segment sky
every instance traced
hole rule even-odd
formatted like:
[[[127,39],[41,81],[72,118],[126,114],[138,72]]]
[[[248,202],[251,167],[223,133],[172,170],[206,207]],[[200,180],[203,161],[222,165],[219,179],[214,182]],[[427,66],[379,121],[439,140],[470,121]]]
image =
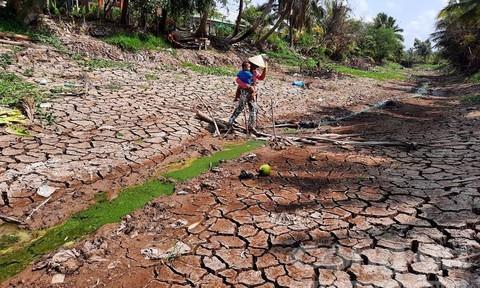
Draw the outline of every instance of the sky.
[[[435,29],[434,27],[436,18],[441,9],[444,8],[448,0],[348,0],[349,4],[352,9],[352,13],[355,18],[363,19],[370,22],[378,13],[383,12],[397,19],[400,28],[404,29],[405,47],[408,48],[413,47],[415,37],[425,41]],[[236,16],[236,5],[234,0],[229,0],[228,18],[233,20]],[[267,2],[264,0],[253,0],[252,2],[257,4]]]

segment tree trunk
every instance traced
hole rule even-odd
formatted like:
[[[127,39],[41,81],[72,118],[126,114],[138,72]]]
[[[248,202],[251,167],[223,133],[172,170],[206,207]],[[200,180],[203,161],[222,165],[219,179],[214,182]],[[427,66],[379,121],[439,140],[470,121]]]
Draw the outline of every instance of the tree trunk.
[[[129,24],[129,0],[123,0],[122,3],[121,19],[120,21],[121,25],[128,26]]]
[[[201,16],[200,23],[198,28],[195,34],[195,36],[200,37],[207,37],[207,27],[209,14],[208,13],[208,9],[205,9],[205,10]]]
[[[159,26],[160,29],[159,29],[162,34],[164,34],[168,31],[166,29],[168,14],[168,10],[165,6],[165,8],[162,8],[161,20],[159,24],[160,28]]]
[[[240,28],[242,16],[243,10],[243,6],[244,2],[245,1],[241,0],[239,2],[239,9],[237,18],[236,23],[234,30],[232,34],[229,38],[232,38],[238,35]]]
[[[147,13],[146,11],[142,11],[139,19],[139,27],[144,28],[142,29],[146,29],[147,23]]]
[[[265,18],[270,12],[273,6],[274,0],[269,0],[266,7],[261,18],[260,16],[255,23],[241,35],[236,38],[230,40],[228,44],[234,44],[240,42],[244,40],[248,37],[254,34],[258,28],[259,27],[264,23],[265,19]]]
[[[291,11],[293,1],[290,1],[288,5],[281,15],[280,17],[272,28],[264,35],[259,39],[257,41],[255,44],[255,46],[261,46],[265,40],[269,38],[278,28],[288,15],[290,15],[290,9]]]
[[[293,16],[291,15],[290,14],[289,21],[289,36],[290,48],[293,48],[294,46],[294,32],[292,20]]]
[[[104,18],[104,0],[98,0],[97,4],[98,6],[98,18]]]

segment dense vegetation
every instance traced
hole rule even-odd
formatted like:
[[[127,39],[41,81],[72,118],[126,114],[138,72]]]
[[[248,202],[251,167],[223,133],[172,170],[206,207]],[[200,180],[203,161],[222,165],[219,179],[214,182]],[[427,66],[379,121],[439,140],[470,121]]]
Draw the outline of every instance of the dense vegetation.
[[[326,60],[341,61],[352,67],[367,70],[375,65],[396,62],[408,67],[419,63],[436,64],[444,59],[457,68],[472,74],[480,70],[480,2],[476,0],[451,0],[446,8],[442,10],[438,17],[437,30],[429,40],[416,39],[413,47],[405,51],[403,42],[402,29],[394,18],[381,12],[370,22],[354,19],[347,1],[339,0],[264,0],[262,4],[255,6],[248,0],[126,0],[120,1],[110,0],[92,1],[83,6],[72,0],[8,0],[6,9],[0,9],[4,14],[8,13],[25,22],[33,21],[35,13],[48,13],[53,15],[92,20],[101,19],[119,24],[126,28],[124,32],[106,37],[105,41],[129,51],[165,49],[171,46],[162,37],[180,27],[188,30],[194,28],[193,33],[197,36],[209,37],[217,48],[228,49],[235,43],[244,42],[263,50],[271,57],[286,65],[313,67]],[[208,18],[220,19],[224,17],[217,10],[228,3],[238,5],[238,13],[233,24],[217,23],[215,29],[215,35],[208,35]],[[438,53],[434,52],[436,46]],[[89,1],[78,1],[84,3]]]
[[[473,73],[480,70],[480,1],[476,0],[459,0],[455,1],[451,1],[447,7],[441,11],[437,24],[437,32],[432,36],[436,42],[442,56],[450,61],[450,63],[465,71]]]

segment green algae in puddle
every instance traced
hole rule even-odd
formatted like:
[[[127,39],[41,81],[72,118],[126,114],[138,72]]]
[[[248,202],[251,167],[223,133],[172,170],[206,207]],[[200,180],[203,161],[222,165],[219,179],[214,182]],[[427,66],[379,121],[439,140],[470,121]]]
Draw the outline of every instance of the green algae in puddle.
[[[169,172],[164,175],[165,177],[180,181],[184,181],[198,176],[211,167],[216,166],[220,163],[221,160],[229,160],[237,158],[240,155],[244,153],[255,149],[263,145],[265,143],[262,141],[250,141],[245,144],[241,145],[232,145],[226,146],[224,150],[220,151],[209,156],[196,159],[188,166],[180,170]]]
[[[16,224],[3,223],[0,227],[0,255],[7,253],[14,250],[22,247],[43,235],[44,231],[40,230],[34,231],[33,232],[18,228]]]
[[[2,250],[12,246],[20,241],[20,237],[18,235],[10,234],[8,235],[4,235],[0,236],[0,250]]]
[[[0,255],[0,282],[20,272],[36,259],[49,252],[61,246],[81,238],[95,231],[105,224],[118,222],[126,215],[142,207],[148,202],[158,197],[172,194],[174,190],[174,185],[170,183],[163,183],[157,180],[151,180],[141,185],[128,188],[122,191],[119,196],[111,201],[107,200],[104,194],[99,194],[96,204],[85,210],[74,215],[65,222],[55,227],[48,229],[43,236],[33,241],[26,247]],[[166,173],[164,176],[179,181],[184,181],[197,176],[206,171],[212,166],[217,165],[222,160],[228,160],[236,158],[242,154],[262,146],[264,142],[256,141],[251,141],[244,144],[227,146],[225,149],[210,156],[197,159],[192,162],[191,165],[182,169]]]

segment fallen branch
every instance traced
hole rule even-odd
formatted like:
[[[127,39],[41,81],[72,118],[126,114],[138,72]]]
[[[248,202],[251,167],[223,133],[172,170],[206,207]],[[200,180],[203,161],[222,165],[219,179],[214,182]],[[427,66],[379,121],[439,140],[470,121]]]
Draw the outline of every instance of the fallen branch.
[[[30,47],[33,45],[30,43],[21,42],[8,40],[0,39],[0,44],[12,45],[15,46]]]
[[[306,138],[314,141],[332,143],[338,145],[349,145],[370,146],[396,146],[411,147],[416,145],[415,143],[396,141],[343,141],[326,137],[318,136],[310,136]]]
[[[213,115],[208,106],[201,97],[196,94],[195,95],[201,102],[205,107],[213,122],[215,129],[215,135],[213,136],[219,135],[217,136],[221,136],[221,134],[216,121]]]
[[[8,216],[3,214],[0,214],[0,219],[6,222],[14,224],[23,224],[23,222],[13,217]]]
[[[336,145],[345,145],[368,146],[402,147],[411,150],[416,149],[418,144],[410,142],[394,141],[344,141],[323,136],[310,136],[302,138],[303,137],[289,137],[285,136],[281,137],[289,142],[295,142],[310,145],[316,145],[319,143],[330,143]],[[220,128],[221,126],[222,131],[229,131],[229,127],[228,123],[222,120],[215,120],[201,112],[198,110],[196,115],[199,120],[206,122],[212,125],[216,122],[218,122]],[[255,136],[260,140],[262,140],[274,138],[274,135],[269,134],[256,131],[252,131]],[[238,125],[234,124],[231,129],[245,134],[248,132],[245,128]],[[325,134],[328,135],[334,135],[337,137],[342,136],[335,134]]]
[[[13,33],[4,32],[0,32],[0,37],[5,38],[6,38],[23,41],[32,41],[31,37],[30,37],[26,35],[17,34]]]
[[[216,119],[211,118],[211,116],[205,114],[199,111],[196,112],[196,117],[200,120],[208,123],[212,125],[216,125],[214,124],[217,123],[217,128],[221,129],[219,130],[227,131],[229,127],[227,122],[222,120]]]
[[[29,221],[35,212],[37,211],[48,202],[51,198],[52,197],[49,197],[40,204],[35,208],[34,208],[30,214],[26,217],[25,222]]]

